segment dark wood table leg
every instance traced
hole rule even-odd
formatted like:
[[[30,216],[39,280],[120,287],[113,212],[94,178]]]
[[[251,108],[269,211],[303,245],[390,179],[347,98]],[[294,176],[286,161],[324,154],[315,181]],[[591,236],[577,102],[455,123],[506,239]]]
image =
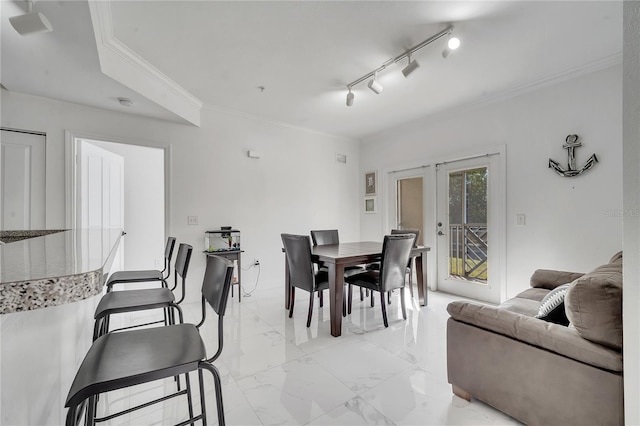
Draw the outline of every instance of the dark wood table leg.
[[[241,259],[241,253],[237,253],[237,257],[238,279],[238,298],[239,304],[241,301],[242,292],[241,285],[242,281],[241,276],[242,272]]]
[[[343,300],[344,280],[344,265],[340,264],[328,263],[329,288],[330,300],[330,313],[331,335],[335,337],[341,336]]]
[[[428,306],[428,297],[427,292],[428,286],[427,269],[427,265],[426,252],[416,257],[415,263],[419,302],[421,306]]]
[[[287,257],[285,252],[285,309],[289,310],[290,290],[290,277],[288,263]]]

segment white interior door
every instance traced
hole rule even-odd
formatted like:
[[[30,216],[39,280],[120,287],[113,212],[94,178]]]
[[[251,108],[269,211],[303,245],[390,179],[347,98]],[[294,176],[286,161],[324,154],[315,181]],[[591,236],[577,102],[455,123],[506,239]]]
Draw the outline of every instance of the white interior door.
[[[503,297],[504,277],[503,269],[504,225],[504,172],[499,154],[441,164],[436,167],[437,193],[436,197],[437,211],[436,225],[437,243],[437,289],[446,292],[498,304]]]
[[[22,230],[45,229],[45,135],[25,132],[2,130],[0,142],[0,230]]]
[[[78,142],[78,165],[77,170],[80,175],[78,181],[78,200],[77,205],[79,210],[76,215],[78,228],[108,228],[115,227],[124,228],[124,158],[121,156],[99,147],[85,140]]]
[[[124,157],[99,147],[85,140],[79,140],[77,144],[77,163],[76,171],[78,175],[76,179],[77,196],[76,201],[77,210],[76,215],[77,227],[90,229],[119,228],[124,229]],[[110,271],[122,270],[124,251],[124,238],[122,240]],[[90,247],[91,241],[98,241],[94,239],[86,241],[82,245],[83,249],[89,251],[85,254],[89,257],[92,250],[101,250],[101,247]]]

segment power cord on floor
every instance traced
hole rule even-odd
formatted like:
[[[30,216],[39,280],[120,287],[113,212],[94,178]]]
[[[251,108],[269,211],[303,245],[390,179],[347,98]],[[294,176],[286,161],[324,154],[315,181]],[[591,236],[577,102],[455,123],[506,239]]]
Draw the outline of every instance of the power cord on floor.
[[[256,278],[255,284],[252,290],[247,292],[246,290],[245,292],[242,286],[242,283],[240,283],[240,290],[243,291],[243,297],[251,297],[252,293],[256,290],[257,287],[260,274],[261,271],[260,264],[253,264],[248,267],[244,268],[241,270],[246,271],[252,268],[256,267],[258,268],[258,272]]]

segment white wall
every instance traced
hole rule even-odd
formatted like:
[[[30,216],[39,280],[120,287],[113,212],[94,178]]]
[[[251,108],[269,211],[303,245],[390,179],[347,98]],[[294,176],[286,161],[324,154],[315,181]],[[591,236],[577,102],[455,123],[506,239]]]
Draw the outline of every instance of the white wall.
[[[623,303],[625,398],[625,422],[629,425],[640,425],[640,390],[640,321],[639,309],[640,303],[640,173],[640,8],[640,2],[624,2],[624,9],[624,123],[624,228],[624,294]]]
[[[484,147],[506,145],[506,234],[506,296],[510,297],[527,288],[531,273],[538,268],[587,271],[605,262],[617,251],[622,249],[622,66],[616,66],[485,105],[420,120],[365,138],[361,148],[360,187],[364,188],[363,173],[372,169],[381,172],[454,158],[469,152],[476,152]],[[591,153],[596,153],[600,161],[590,172],[576,178],[562,178],[547,167],[549,157],[566,164],[567,152],[561,146],[568,134],[578,134],[584,146],[576,150],[577,166],[581,167]],[[361,214],[361,238],[378,240],[387,226],[379,209],[377,215]],[[515,226],[515,216],[519,213],[526,213],[526,226]],[[384,191],[377,197],[388,195]]]
[[[359,201],[357,185],[359,171],[358,142],[308,131],[240,115],[229,114],[207,109],[203,111],[201,128],[159,121],[1,90],[2,126],[47,132],[47,228],[63,227],[65,223],[65,159],[64,144],[65,130],[94,135],[95,139],[140,141],[143,146],[168,147],[170,166],[169,233],[182,242],[193,244],[195,252],[190,269],[188,282],[190,295],[197,297],[204,270],[204,256],[198,252],[204,248],[204,231],[226,225],[240,229],[245,260],[261,259],[260,285],[282,286],[284,275],[284,262],[279,234],[283,232],[307,234],[312,228],[333,227],[338,228],[344,241],[359,240]],[[244,271],[245,286],[254,284],[257,270]],[[249,149],[257,149],[263,156],[259,159],[250,159],[245,152]],[[335,163],[335,153],[347,154],[347,165]],[[199,226],[187,226],[187,216],[199,216]]]

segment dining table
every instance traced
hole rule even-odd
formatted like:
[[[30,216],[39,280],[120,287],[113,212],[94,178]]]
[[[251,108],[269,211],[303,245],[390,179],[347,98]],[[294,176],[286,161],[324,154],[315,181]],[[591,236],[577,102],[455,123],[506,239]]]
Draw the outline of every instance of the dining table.
[[[337,337],[341,335],[342,329],[342,313],[344,286],[344,277],[345,267],[367,264],[380,261],[382,252],[382,242],[365,241],[361,242],[353,242],[330,245],[320,245],[312,247],[312,261],[317,262],[322,262],[328,269],[330,315],[331,335]],[[420,306],[426,306],[428,302],[427,291],[428,280],[427,275],[427,254],[431,248],[426,246],[417,246],[412,249],[411,256],[415,261],[416,281]],[[290,282],[289,277],[289,270],[285,251],[285,308],[289,309]]]

